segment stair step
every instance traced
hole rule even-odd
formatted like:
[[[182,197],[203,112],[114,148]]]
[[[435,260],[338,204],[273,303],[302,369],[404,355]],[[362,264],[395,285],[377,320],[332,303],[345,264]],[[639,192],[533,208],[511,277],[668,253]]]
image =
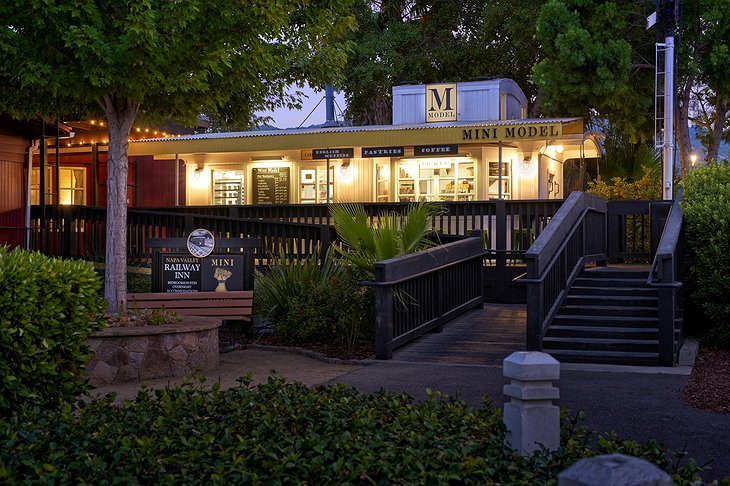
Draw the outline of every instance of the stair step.
[[[637,296],[656,297],[657,293],[656,288],[644,287],[606,287],[573,285],[570,291],[571,295],[589,295],[612,296]]]
[[[546,351],[557,360],[561,362],[572,363],[586,363],[609,364],[649,366],[657,366],[659,362],[658,353],[644,352],[593,351],[579,350],[554,350],[552,351]]]
[[[646,352],[658,352],[658,340],[652,340],[633,339],[595,338],[555,337],[545,337],[543,340],[543,349],[548,350],[552,349],[563,350],[613,351]]]
[[[635,295],[575,295],[571,292],[567,297],[567,303],[570,305],[591,305],[606,306],[637,307],[652,307],[656,309],[658,302],[658,297]]]
[[[558,312],[559,315],[574,315],[595,316],[600,317],[605,316],[638,317],[657,317],[658,313],[657,307],[622,306],[598,305],[563,305]]]
[[[574,315],[565,315],[557,314],[552,325],[583,326],[589,326],[610,327],[614,326],[623,327],[636,327],[645,328],[658,326],[658,317],[636,317],[614,316],[596,316]]]
[[[586,287],[609,287],[613,288],[622,287],[637,287],[641,288],[646,286],[646,278],[619,278],[617,279],[596,277],[592,276],[588,277],[578,276],[575,281],[574,285]]]
[[[608,279],[620,279],[643,278],[645,282],[649,274],[649,269],[644,270],[612,269],[600,268],[598,269],[585,269],[580,272],[579,276],[584,277]]]
[[[635,339],[652,339],[656,340],[658,337],[658,329],[649,327],[645,328],[633,327],[611,327],[589,326],[568,326],[552,325],[545,336],[550,337],[564,337],[587,338],[598,338],[605,337]]]

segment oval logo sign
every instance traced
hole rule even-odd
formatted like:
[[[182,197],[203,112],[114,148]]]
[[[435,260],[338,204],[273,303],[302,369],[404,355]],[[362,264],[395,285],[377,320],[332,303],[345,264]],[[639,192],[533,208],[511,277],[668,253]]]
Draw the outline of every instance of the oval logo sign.
[[[200,228],[191,232],[187,239],[187,247],[190,254],[196,257],[202,258],[206,257],[212,253],[215,246],[215,239],[212,233],[208,229]]]

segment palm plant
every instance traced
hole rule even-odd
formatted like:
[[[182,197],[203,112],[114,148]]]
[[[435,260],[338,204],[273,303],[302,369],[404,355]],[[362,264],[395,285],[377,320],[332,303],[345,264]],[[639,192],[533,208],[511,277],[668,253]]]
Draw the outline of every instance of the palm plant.
[[[432,230],[432,216],[440,210],[436,204],[425,202],[420,202],[409,206],[403,215],[394,212],[379,215],[375,223],[371,224],[363,205],[351,203],[332,204],[330,208],[337,233],[342,243],[342,247],[334,246],[335,251],[342,257],[359,268],[371,274],[375,273],[375,263],[409,253],[417,252],[433,245],[428,236]]]

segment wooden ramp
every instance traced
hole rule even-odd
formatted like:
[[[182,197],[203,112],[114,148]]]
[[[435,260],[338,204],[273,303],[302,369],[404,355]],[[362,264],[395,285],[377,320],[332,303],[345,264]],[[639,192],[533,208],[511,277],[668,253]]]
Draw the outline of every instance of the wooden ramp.
[[[400,361],[442,363],[501,365],[504,358],[513,352],[526,350],[526,307],[522,304],[484,304],[484,308],[470,311],[445,325],[441,333],[429,333],[394,351],[393,359]]]

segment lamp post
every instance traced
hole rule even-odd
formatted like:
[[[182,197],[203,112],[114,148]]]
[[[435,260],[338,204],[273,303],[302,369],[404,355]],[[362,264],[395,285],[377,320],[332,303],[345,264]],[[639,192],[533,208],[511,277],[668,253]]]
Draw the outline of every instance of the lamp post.
[[[697,155],[693,153],[693,154],[690,155],[690,157],[692,168],[694,168],[697,160]]]

